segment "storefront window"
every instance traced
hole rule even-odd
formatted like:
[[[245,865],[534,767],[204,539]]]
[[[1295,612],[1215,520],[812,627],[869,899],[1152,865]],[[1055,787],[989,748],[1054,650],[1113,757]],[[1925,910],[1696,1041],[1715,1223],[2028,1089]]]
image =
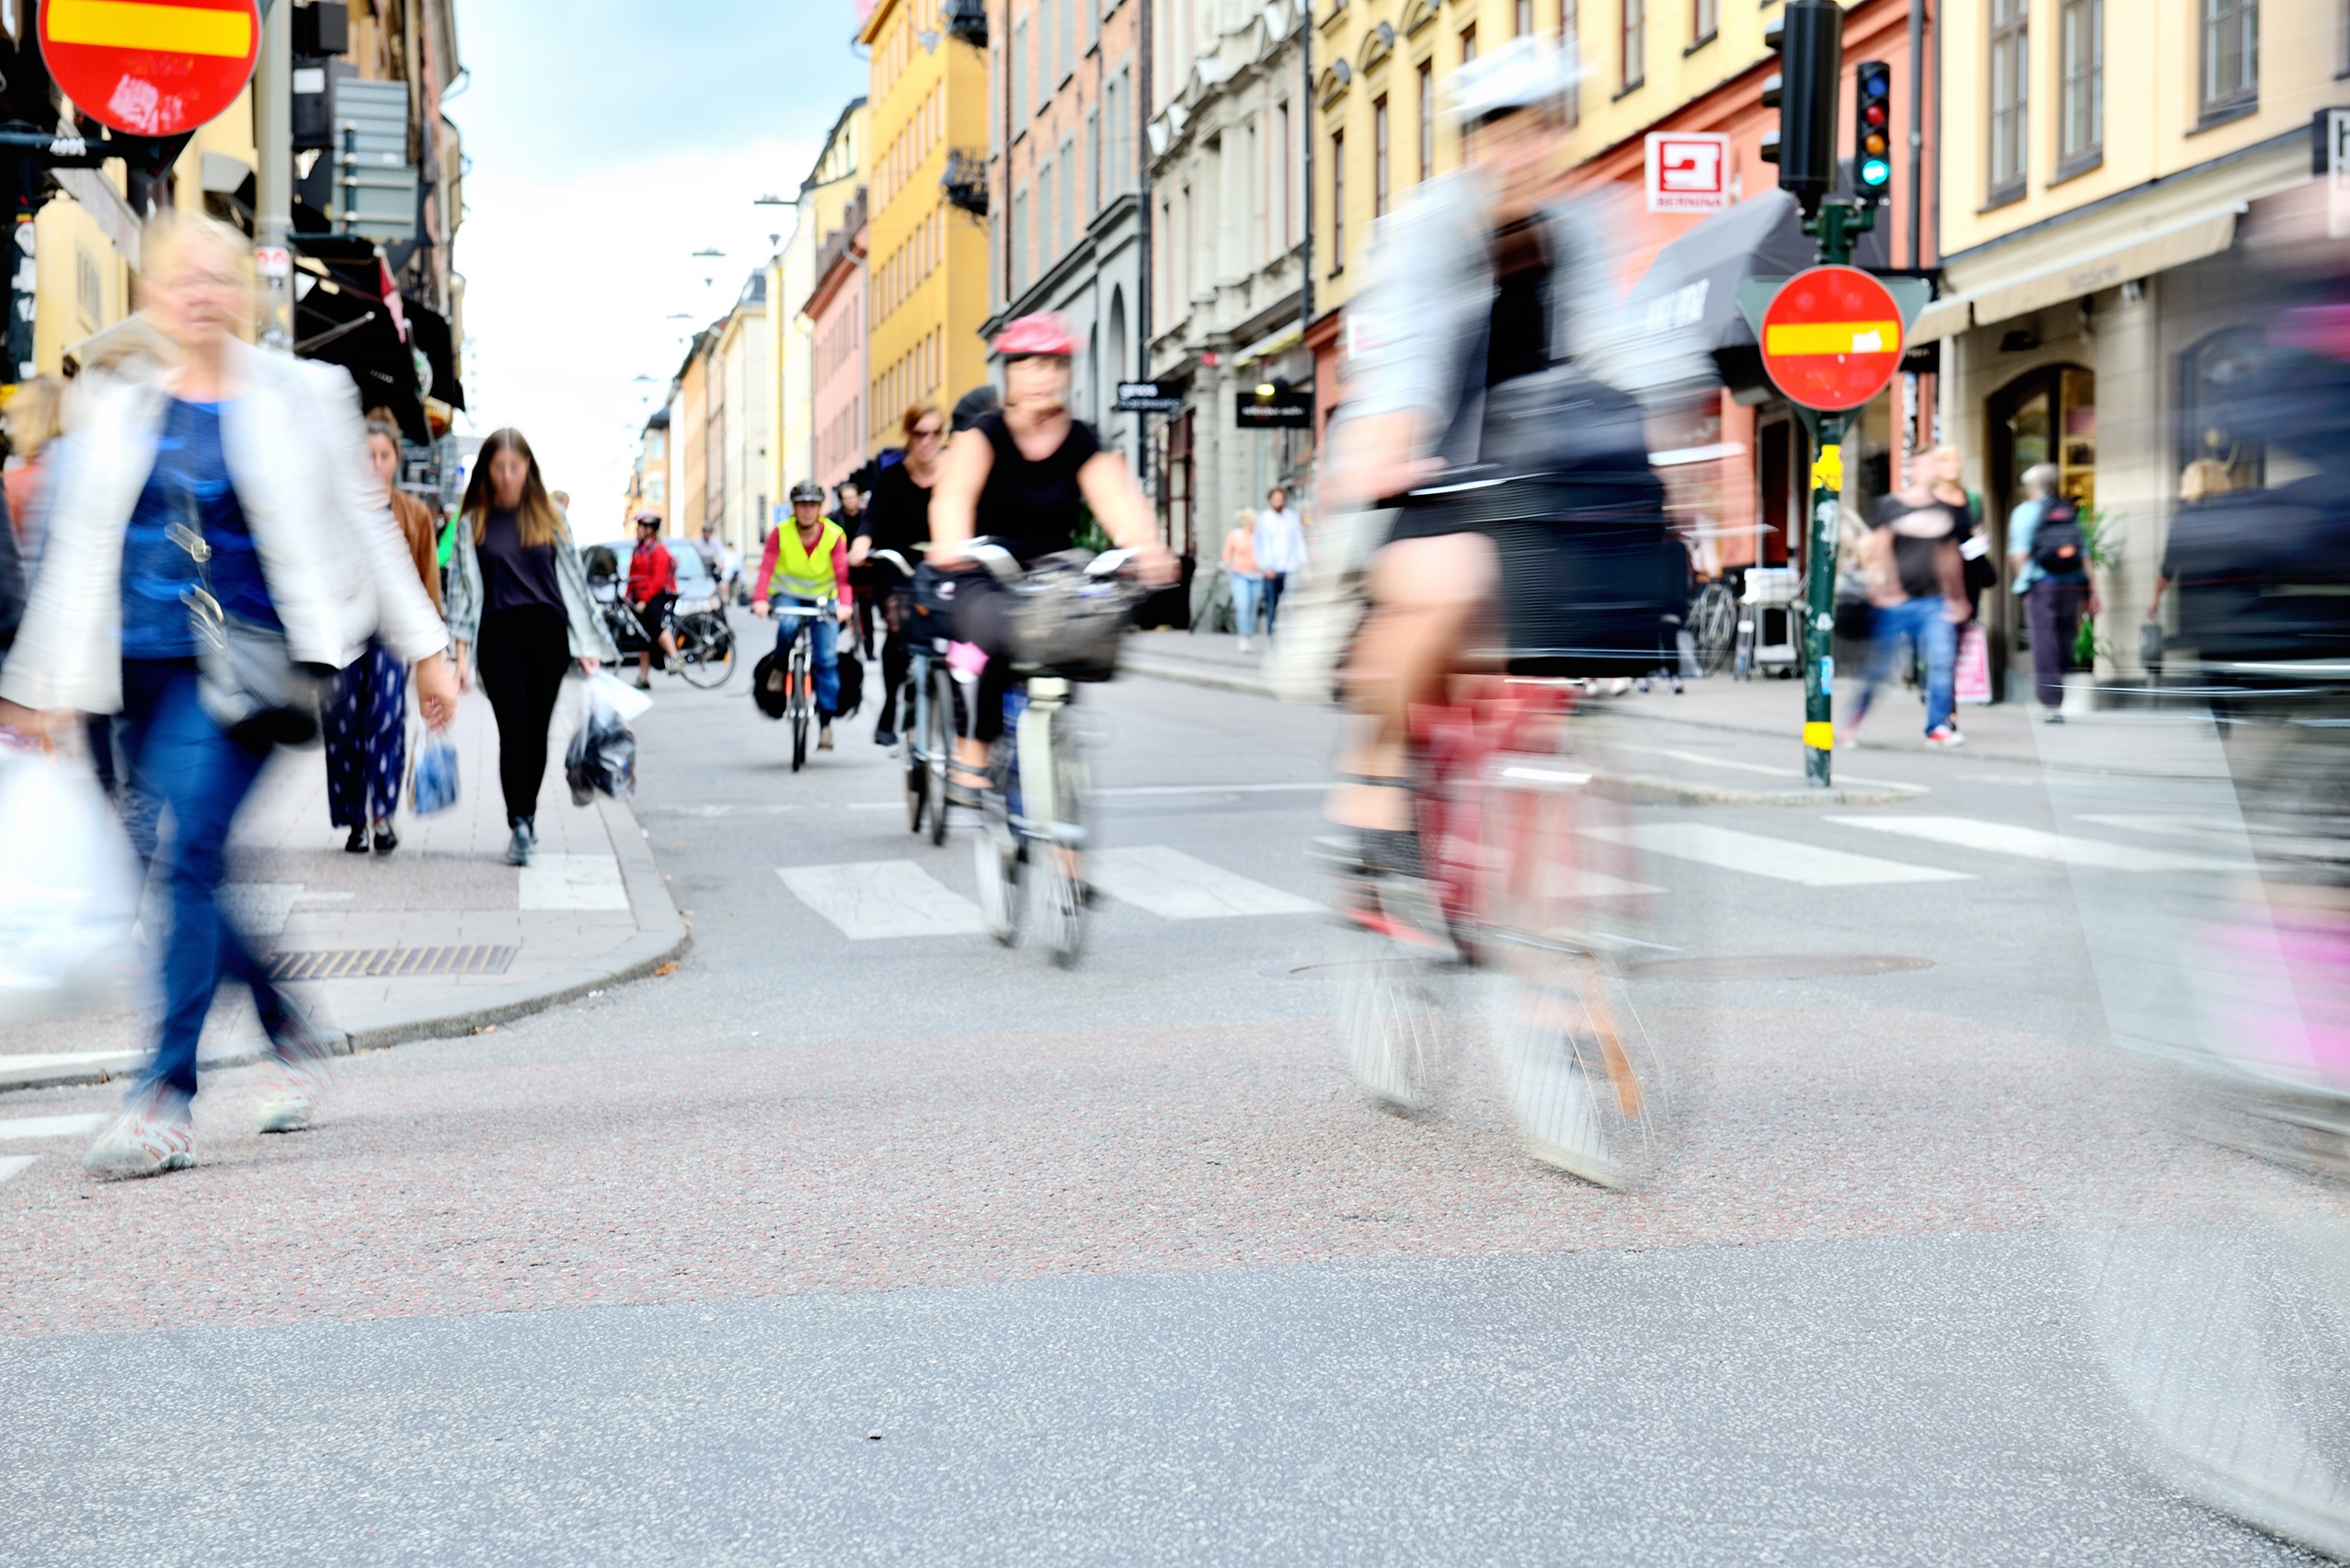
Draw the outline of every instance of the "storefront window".
[[[2181,436],[2176,455],[2180,472],[2195,461],[2214,460],[2230,469],[2235,488],[2261,488],[2265,485],[2265,443],[2251,420],[2246,398],[2263,364],[2263,336],[2257,329],[2241,327],[2224,330],[2202,340],[2181,356]]]

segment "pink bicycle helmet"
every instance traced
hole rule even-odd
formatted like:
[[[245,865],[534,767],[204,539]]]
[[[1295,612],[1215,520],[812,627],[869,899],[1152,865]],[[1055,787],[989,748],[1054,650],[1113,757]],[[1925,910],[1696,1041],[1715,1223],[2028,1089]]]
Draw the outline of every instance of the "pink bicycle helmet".
[[[1065,320],[1059,313],[1038,313],[1014,320],[993,341],[993,349],[1008,360],[1031,357],[1073,357],[1075,345]]]

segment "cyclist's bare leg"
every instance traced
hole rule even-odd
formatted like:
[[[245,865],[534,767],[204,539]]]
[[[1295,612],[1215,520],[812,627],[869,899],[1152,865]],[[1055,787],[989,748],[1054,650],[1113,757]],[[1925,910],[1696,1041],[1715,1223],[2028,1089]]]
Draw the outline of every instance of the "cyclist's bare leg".
[[[1496,597],[1500,573],[1493,542],[1480,533],[1462,533],[1389,543],[1371,558],[1368,588],[1373,607],[1351,649],[1344,681],[1347,705],[1365,719],[1341,754],[1340,771],[1354,780],[1394,780],[1400,787],[1407,777],[1408,715],[1412,704],[1438,695],[1450,674],[1460,666],[1472,631]],[[1324,811],[1333,822],[1358,829],[1402,830],[1411,827],[1411,803],[1404,788],[1349,781],[1334,789]]]

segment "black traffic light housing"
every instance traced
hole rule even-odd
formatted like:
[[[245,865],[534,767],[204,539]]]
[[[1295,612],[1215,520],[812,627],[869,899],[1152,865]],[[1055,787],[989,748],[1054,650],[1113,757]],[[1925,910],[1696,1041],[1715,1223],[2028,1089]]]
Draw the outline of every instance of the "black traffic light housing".
[[[1855,133],[1851,177],[1854,193],[1861,203],[1874,205],[1888,200],[1893,175],[1891,95],[1893,73],[1888,63],[1864,60],[1855,69]]]
[[[1781,109],[1780,131],[1763,134],[1760,156],[1779,166],[1779,185],[1795,196],[1807,218],[1839,182],[1837,135],[1840,91],[1842,9],[1834,0],[1787,0],[1781,14],[1767,28],[1766,43],[1780,54],[1780,69],[1763,84],[1762,103]]]

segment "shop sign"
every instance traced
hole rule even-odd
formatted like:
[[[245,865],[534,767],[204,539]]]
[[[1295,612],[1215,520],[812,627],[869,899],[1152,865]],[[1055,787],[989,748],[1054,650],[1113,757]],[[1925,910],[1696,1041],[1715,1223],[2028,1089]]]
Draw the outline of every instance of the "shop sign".
[[[1865,271],[1847,266],[1819,266],[1797,274],[1783,283],[1762,314],[1760,335],[1764,366],[1772,382],[1792,403],[1820,411],[1842,411],[1861,406],[1886,386],[1899,367],[1904,347],[1904,312],[1882,281]]]
[[[1118,382],[1117,385],[1117,398],[1113,406],[1114,411],[1128,413],[1181,413],[1185,406],[1183,397],[1164,392],[1161,384],[1154,382]]]
[[[192,131],[231,108],[252,74],[259,48],[260,19],[255,0],[167,0],[164,3],[125,4],[116,0],[41,0],[39,41],[52,77],[74,104],[113,130],[141,136],[167,137]]]
[[[1729,184],[1729,137],[1719,132],[1650,132],[1645,139],[1645,177],[1646,210],[1652,213],[1707,213],[1731,205]]]
[[[1240,391],[1236,395],[1235,428],[1243,429],[1312,429],[1313,421],[1313,397],[1311,389],[1292,388],[1279,382],[1267,382]]]

